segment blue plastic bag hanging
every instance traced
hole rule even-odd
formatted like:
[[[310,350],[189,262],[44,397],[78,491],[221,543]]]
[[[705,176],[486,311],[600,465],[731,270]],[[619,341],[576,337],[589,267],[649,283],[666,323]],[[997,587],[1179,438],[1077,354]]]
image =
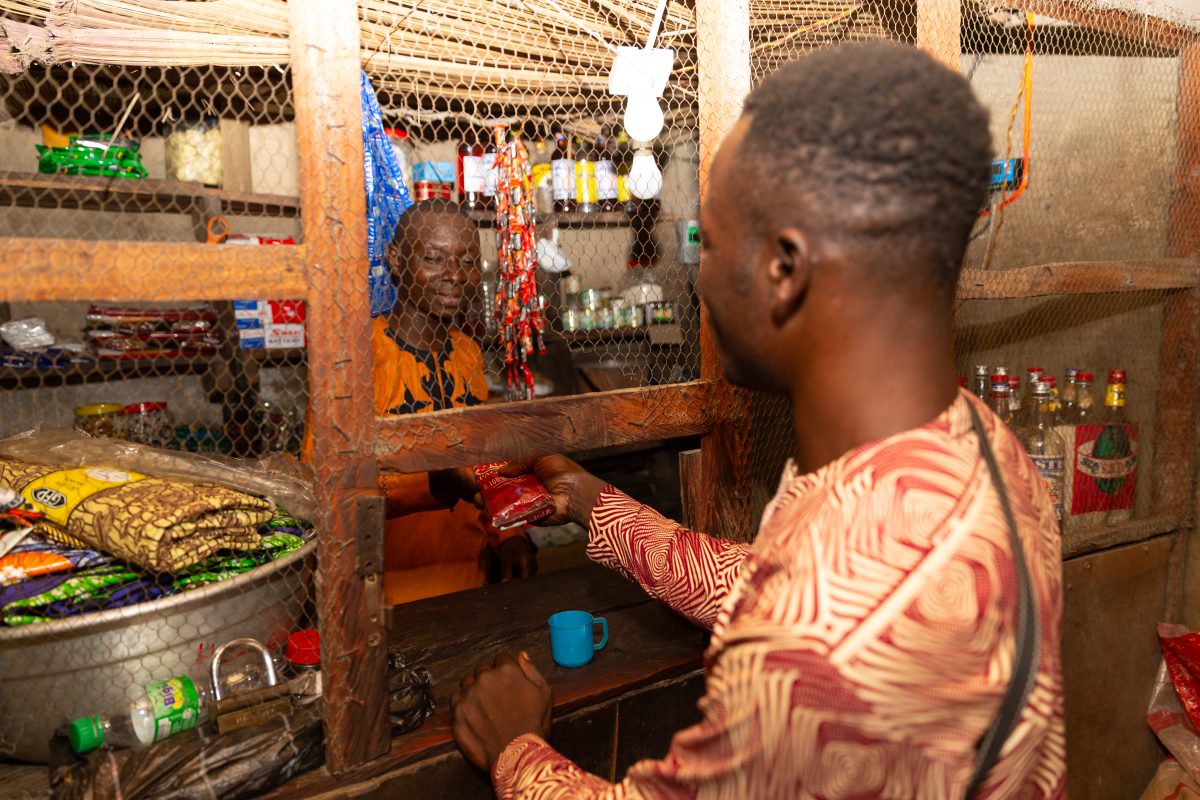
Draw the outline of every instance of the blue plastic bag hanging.
[[[408,188],[405,183],[401,167],[390,142],[384,131],[381,109],[369,79],[364,71],[361,75],[362,128],[368,227],[367,236],[369,263],[369,287],[371,316],[379,316],[390,310],[396,302],[397,293],[386,259],[386,248],[394,233],[398,221],[412,204]]]

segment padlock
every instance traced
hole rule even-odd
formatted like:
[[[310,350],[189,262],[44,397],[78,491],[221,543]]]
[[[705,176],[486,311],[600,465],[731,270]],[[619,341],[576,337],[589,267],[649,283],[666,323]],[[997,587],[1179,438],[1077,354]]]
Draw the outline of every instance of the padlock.
[[[225,643],[218,647],[214,654],[210,673],[218,732],[223,734],[244,728],[262,725],[281,715],[289,714],[293,709],[293,699],[286,683],[279,684],[271,654],[260,642],[252,638],[238,638]],[[220,676],[220,665],[223,654],[229,647],[244,646],[258,651],[261,656],[268,686],[241,693],[229,698],[223,698]]]

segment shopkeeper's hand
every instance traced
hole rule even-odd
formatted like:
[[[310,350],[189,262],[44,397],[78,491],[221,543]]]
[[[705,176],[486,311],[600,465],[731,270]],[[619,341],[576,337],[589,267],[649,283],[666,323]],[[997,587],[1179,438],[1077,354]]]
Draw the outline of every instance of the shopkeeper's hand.
[[[540,526],[551,526],[574,522],[586,528],[599,495],[606,486],[606,482],[588,472],[575,462],[561,455],[555,455],[535,459],[511,462],[500,469],[500,475],[511,476],[533,473],[554,498],[556,505],[555,513],[534,523]]]
[[[464,755],[474,766],[490,772],[500,754],[509,743],[519,736],[530,732],[548,740],[551,726],[552,694],[548,684],[524,651],[515,659],[506,654],[499,654],[491,663],[483,662],[468,676],[461,681],[460,686],[451,696],[452,730],[456,741]]]
[[[519,578],[528,577],[537,573],[537,550],[526,535],[512,536],[501,541],[496,549],[499,573],[499,578],[501,582]]]

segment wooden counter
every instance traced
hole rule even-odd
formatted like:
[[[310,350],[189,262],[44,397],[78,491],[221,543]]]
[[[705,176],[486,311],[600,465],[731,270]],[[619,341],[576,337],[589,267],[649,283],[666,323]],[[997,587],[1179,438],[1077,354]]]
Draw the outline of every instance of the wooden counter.
[[[526,650],[554,689],[554,745],[591,771],[613,779],[639,758],[663,756],[672,733],[698,719],[695,703],[703,692],[701,659],[708,635],[615,573],[593,564],[517,581],[394,607],[390,643],[392,650],[407,653],[432,672],[437,709],[418,730],[394,738],[389,754],[336,778],[321,770],[299,777],[266,796],[274,798],[355,797],[400,797],[417,790],[430,797],[492,797],[489,781],[462,760],[449,732],[449,695],[482,658]],[[565,670],[551,661],[547,618],[556,610],[583,609],[609,620],[609,644],[584,668]],[[621,707],[641,708],[642,713],[620,714]],[[654,706],[654,714],[644,714],[646,706]]]

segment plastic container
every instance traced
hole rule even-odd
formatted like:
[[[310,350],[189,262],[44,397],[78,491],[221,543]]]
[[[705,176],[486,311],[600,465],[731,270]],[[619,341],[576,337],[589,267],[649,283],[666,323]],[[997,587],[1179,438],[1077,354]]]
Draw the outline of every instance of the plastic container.
[[[127,405],[123,408],[119,426],[120,432],[125,438],[154,447],[168,448],[173,446],[175,438],[175,422],[166,402],[140,402]]]
[[[197,682],[185,674],[162,681],[157,681],[147,684],[132,703],[115,709],[107,714],[92,714],[74,720],[69,727],[69,739],[74,751],[80,755],[103,746],[118,747],[143,747],[203,724],[208,718],[210,701],[209,692],[202,682]]]
[[[218,120],[212,118],[198,119],[191,118],[179,123],[165,141],[165,159],[166,175],[168,179],[201,183],[210,186],[219,187],[222,181],[222,150],[221,133]]]
[[[119,427],[119,419],[124,408],[121,404],[109,403],[100,403],[79,406],[74,409],[74,427],[81,432],[94,436],[117,436]]]

